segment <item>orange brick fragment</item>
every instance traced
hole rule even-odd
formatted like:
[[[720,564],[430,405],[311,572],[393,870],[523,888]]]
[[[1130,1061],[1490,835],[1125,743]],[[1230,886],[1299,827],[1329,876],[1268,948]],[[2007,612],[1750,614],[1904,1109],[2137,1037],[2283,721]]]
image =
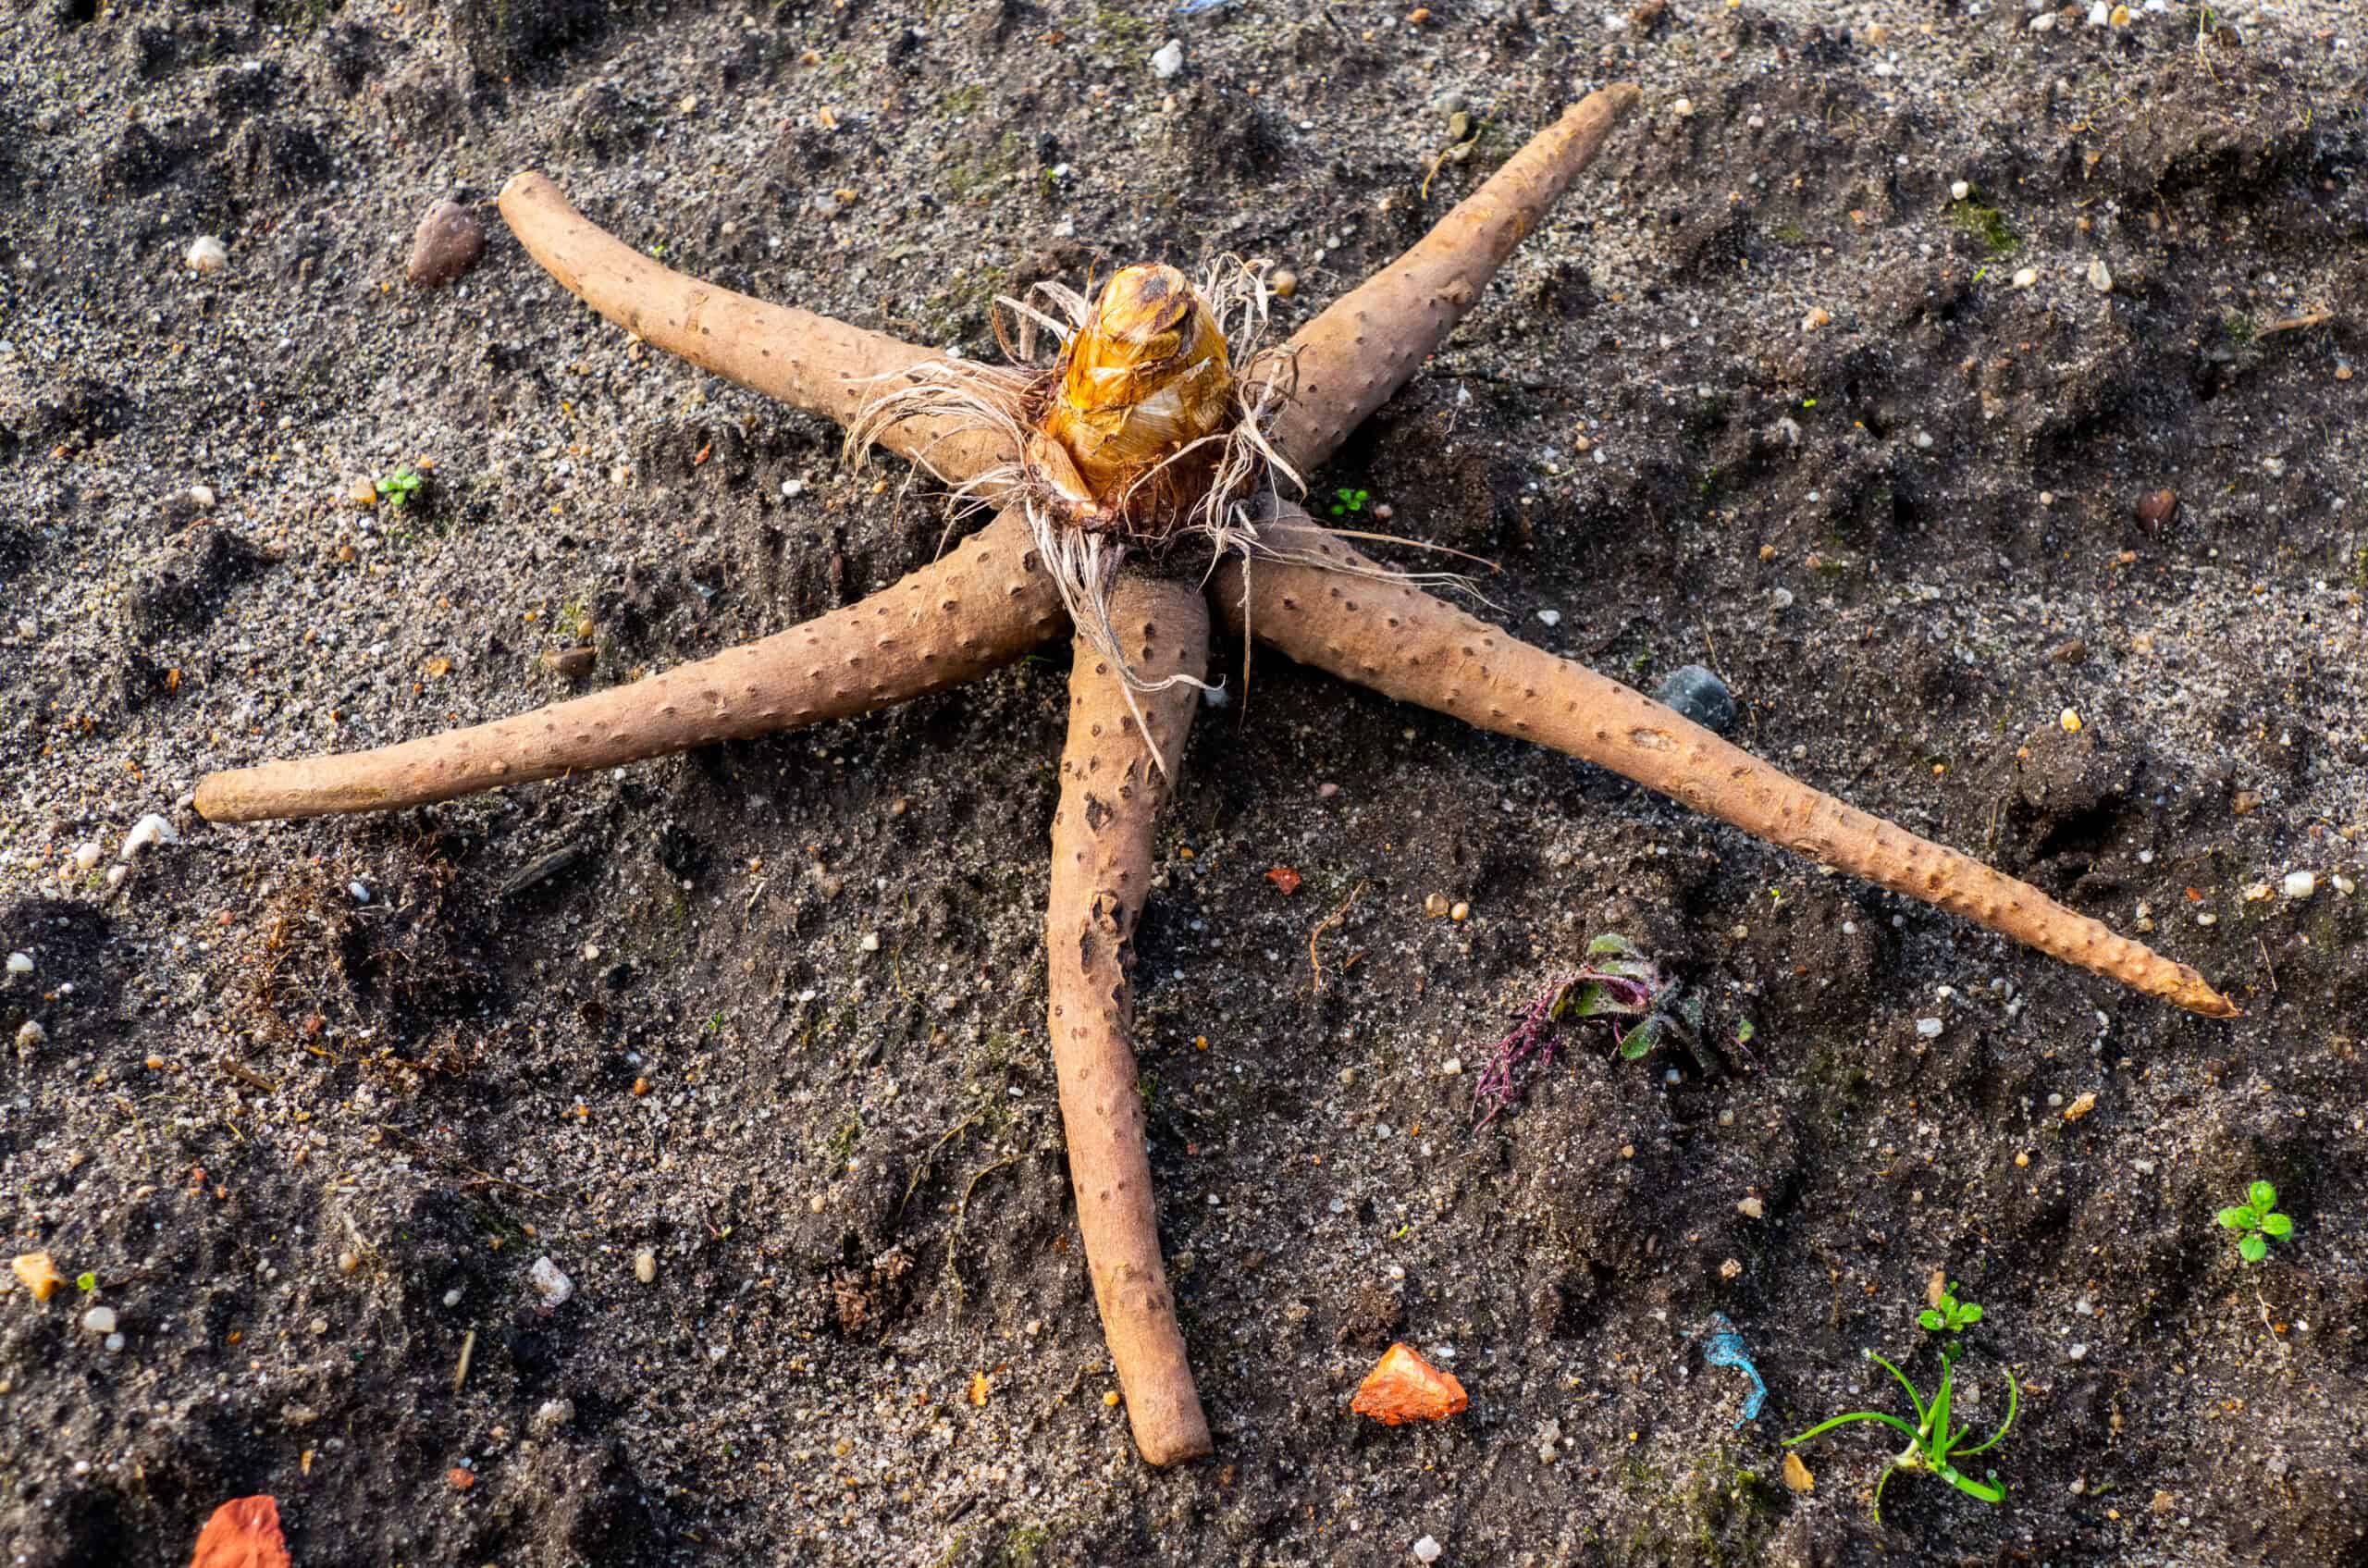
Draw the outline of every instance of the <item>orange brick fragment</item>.
[[[191,1561],[191,1568],[291,1568],[291,1559],[285,1544],[275,1498],[267,1494],[232,1500],[217,1508],[201,1531]]]
[[[1416,1420],[1438,1421],[1464,1411],[1470,1402],[1463,1388],[1454,1377],[1430,1364],[1412,1348],[1401,1342],[1392,1344],[1361,1385],[1350,1408],[1356,1412],[1390,1426]]]

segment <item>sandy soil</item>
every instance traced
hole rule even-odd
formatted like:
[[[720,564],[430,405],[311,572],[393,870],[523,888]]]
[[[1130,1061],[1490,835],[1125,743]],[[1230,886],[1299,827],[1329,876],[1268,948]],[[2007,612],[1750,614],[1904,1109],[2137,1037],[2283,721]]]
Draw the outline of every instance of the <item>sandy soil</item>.
[[[18,0],[0,19],[0,939],[32,963],[0,990],[6,1242],[97,1287],[0,1296],[0,1550],[12,1564],[179,1563],[216,1501],[275,1493],[299,1563],[1389,1563],[1431,1536],[1449,1563],[2368,1563],[2368,1068],[2364,616],[2368,22],[2333,2],[2034,29],[2016,4],[1435,4],[1419,25],[1386,9],[884,3],[669,7],[569,0],[263,0],[253,6]],[[2233,1025],[2188,1019],[1708,823],[1601,773],[1267,661],[1194,738],[1142,935],[1142,1062],[1166,1241],[1219,1454],[1169,1474],[1133,1458],[1080,1267],[1042,1032],[1042,907],[1066,654],[879,718],[382,820],[212,830],[185,803],[204,771],[519,711],[567,689],[539,661],[590,630],[605,684],[847,603],[932,554],[944,515],[892,467],[846,474],[832,432],[641,348],[563,295],[502,230],[489,199],[512,170],[538,167],[630,242],[731,285],[983,357],[993,295],[1135,259],[1264,255],[1300,274],[1286,327],[1384,262],[1571,97],[1627,77],[1645,105],[1434,362],[1315,482],[1389,505],[1393,529],[1500,562],[1485,589],[1508,625],[1644,686],[1697,661],[1732,684],[1745,745],[2200,965],[2247,1008]],[[1643,943],[1725,1024],[1750,1019],[1757,1063],[1623,1062],[1582,1032],[1515,1110],[1474,1133],[1471,1090],[1489,1041],[1607,929]],[[1994,1509],[1918,1475],[1865,1497],[1894,1442],[1862,1425],[1808,1445],[1813,1492],[1781,1484],[1782,1438],[1846,1408],[1897,1409],[1866,1347],[1938,1373],[1914,1316],[1937,1269],[1987,1307],[1963,1364],[1983,1429],[2021,1382]],[[1346,1411],[1356,1380],[1392,1338],[1454,1367],[1473,1404],[1445,1426],[1381,1429]],[[487,219],[483,264],[446,290],[404,284],[411,227],[448,194]],[[2295,1231],[2251,1266],[2214,1211],[2271,1179]],[[1742,1331],[1771,1395],[1738,1426],[1745,1378],[1701,1357],[1713,1313]],[[414,507],[363,509],[350,488],[408,464],[430,475]],[[110,882],[126,833],[153,811],[177,834]],[[529,1278],[545,1257],[574,1286],[550,1308]]]

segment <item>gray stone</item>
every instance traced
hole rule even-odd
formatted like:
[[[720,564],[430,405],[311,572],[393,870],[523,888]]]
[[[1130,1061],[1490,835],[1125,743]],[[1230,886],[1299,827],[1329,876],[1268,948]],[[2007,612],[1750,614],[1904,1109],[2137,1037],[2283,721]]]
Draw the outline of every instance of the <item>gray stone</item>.
[[[1654,694],[1656,700],[1717,734],[1725,735],[1733,726],[1738,714],[1735,703],[1725,684],[1714,673],[1703,666],[1688,664],[1669,674]]]

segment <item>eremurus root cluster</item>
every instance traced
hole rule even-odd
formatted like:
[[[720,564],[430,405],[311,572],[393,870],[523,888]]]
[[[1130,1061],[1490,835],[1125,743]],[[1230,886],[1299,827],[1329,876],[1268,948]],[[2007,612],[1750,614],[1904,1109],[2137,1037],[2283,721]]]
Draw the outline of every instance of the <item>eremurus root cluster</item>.
[[[1153,831],[1206,672],[1211,619],[1359,685],[1593,761],[1770,841],[1968,919],[2107,978],[2212,1018],[2237,1011],[2199,975],[1995,870],[1815,790],[1619,683],[1522,642],[1367,559],[1277,495],[1276,483],[1323,461],[1421,365],[1599,147],[1637,95],[1621,85],[1594,93],[1521,150],[1410,251],[1325,311],[1274,352],[1235,352],[1226,306],[1166,265],[1120,271],[1092,304],[1070,295],[1064,321],[1021,307],[1063,340],[1054,364],[1000,368],[949,362],[878,334],[699,283],[631,252],[576,214],[541,175],[520,174],[501,195],[502,212],[535,259],[604,315],[693,363],[841,424],[936,474],[995,515],[955,549],[867,600],[713,658],[519,716],[364,753],[279,762],[206,778],[196,804],[217,822],[399,808],[852,715],[984,675],[1071,626],[1076,645],[1047,914],[1048,1018],[1079,1215],[1095,1292],[1141,1452],[1161,1464],[1211,1450],[1160,1258],[1130,1039],[1129,942],[1149,885]]]

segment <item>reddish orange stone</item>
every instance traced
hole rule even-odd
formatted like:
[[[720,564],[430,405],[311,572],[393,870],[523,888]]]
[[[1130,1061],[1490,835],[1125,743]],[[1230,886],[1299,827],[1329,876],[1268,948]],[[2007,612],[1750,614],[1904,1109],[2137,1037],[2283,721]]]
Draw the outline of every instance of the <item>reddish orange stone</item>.
[[[291,1560],[284,1540],[274,1496],[259,1495],[228,1501],[216,1509],[198,1536],[191,1568],[291,1568]]]
[[[1416,1420],[1438,1421],[1467,1409],[1470,1400],[1455,1377],[1430,1364],[1412,1348],[1401,1342],[1392,1344],[1361,1385],[1350,1407],[1356,1412],[1390,1426]]]

